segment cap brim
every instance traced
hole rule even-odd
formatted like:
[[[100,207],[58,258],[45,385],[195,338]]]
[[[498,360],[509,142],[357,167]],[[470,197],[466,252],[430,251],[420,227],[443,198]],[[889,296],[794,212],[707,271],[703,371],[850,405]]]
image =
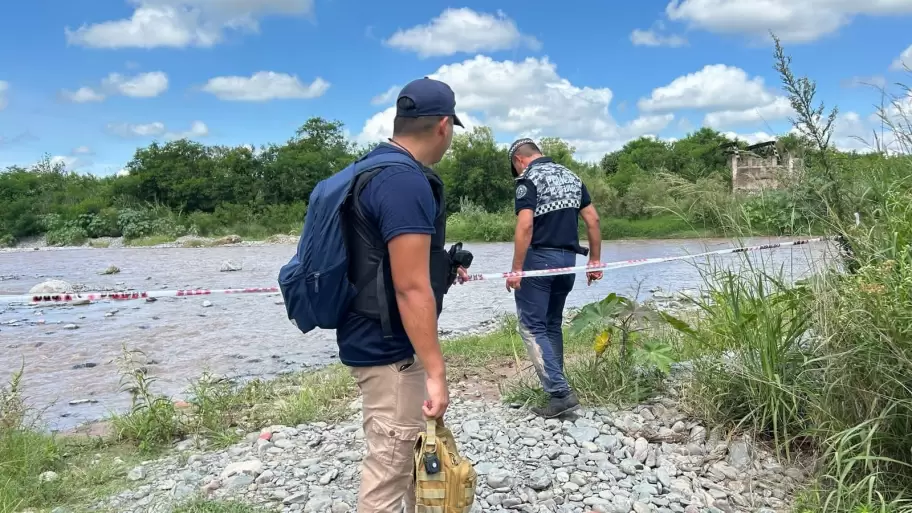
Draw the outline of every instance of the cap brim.
[[[459,126],[463,128],[465,128],[458,116],[454,114],[453,116],[454,124],[454,125]]]

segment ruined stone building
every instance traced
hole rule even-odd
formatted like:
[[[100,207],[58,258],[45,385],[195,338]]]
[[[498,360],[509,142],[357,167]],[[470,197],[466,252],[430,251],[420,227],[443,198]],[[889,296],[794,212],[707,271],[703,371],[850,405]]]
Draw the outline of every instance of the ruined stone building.
[[[744,150],[734,149],[730,155],[729,165],[732,173],[732,186],[733,192],[757,192],[764,189],[775,189],[782,186],[791,179],[795,179],[802,169],[803,164],[802,159],[793,157],[787,154],[783,155],[775,148],[775,140],[750,146]]]

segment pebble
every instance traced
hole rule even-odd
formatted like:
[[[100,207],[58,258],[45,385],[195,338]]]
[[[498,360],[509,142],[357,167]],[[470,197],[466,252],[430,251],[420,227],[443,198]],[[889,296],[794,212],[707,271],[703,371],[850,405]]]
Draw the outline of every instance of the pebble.
[[[771,455],[745,442],[734,441],[721,454],[706,442],[706,430],[692,424],[677,425],[683,417],[670,403],[663,408],[650,408],[654,419],[633,412],[581,411],[576,421],[544,420],[529,414],[528,410],[501,404],[453,397],[448,414],[460,453],[472,461],[479,476],[473,513],[519,511],[530,513],[633,513],[740,512],[784,509],[793,493],[804,473],[783,465],[770,465]],[[176,454],[132,468],[126,475],[134,489],[99,501],[89,509],[125,512],[170,511],[176,503],[192,496],[197,489],[213,500],[237,500],[283,512],[346,513],[356,509],[361,463],[365,449],[359,412],[353,412],[351,419],[334,424],[320,422],[296,426],[273,426],[247,435],[242,442],[226,448],[193,454],[188,460]],[[650,441],[649,434],[663,430],[683,434],[679,443]]]
[[[39,474],[39,481],[44,482],[53,482],[59,479],[59,475],[55,472],[51,471],[47,471]]]

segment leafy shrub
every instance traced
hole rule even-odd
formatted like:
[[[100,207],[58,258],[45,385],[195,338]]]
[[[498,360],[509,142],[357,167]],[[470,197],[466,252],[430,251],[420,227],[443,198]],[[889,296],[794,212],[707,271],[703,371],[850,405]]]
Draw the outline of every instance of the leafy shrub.
[[[88,238],[88,234],[83,228],[76,226],[68,226],[64,228],[48,231],[46,237],[47,244],[51,246],[78,246],[84,244]]]
[[[635,219],[652,216],[661,207],[674,208],[674,203],[669,190],[669,184],[660,178],[648,177],[639,177],[629,185],[627,191],[621,199],[622,210],[624,217],[629,217]]]
[[[123,209],[118,214],[117,222],[123,236],[127,239],[133,239],[155,235],[160,235],[174,238],[187,233],[187,228],[178,222],[177,216],[166,209],[155,210],[151,209]]]
[[[515,216],[507,210],[496,213],[488,213],[481,207],[464,198],[460,204],[459,212],[451,215],[447,221],[447,239],[454,240],[490,242],[507,240],[511,240],[515,231]]]

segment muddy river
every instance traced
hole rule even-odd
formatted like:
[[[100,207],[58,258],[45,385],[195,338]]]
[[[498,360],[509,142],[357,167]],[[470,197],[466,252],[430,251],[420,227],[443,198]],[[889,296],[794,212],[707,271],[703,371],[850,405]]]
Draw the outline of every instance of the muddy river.
[[[280,296],[276,294],[169,298],[150,303],[143,301],[103,301],[83,306],[12,305],[0,299],[0,377],[4,381],[25,362],[24,393],[31,405],[45,410],[44,418],[52,429],[66,429],[129,407],[129,394],[119,391],[119,376],[115,360],[125,346],[143,351],[152,362],[148,371],[158,379],[158,390],[181,398],[189,382],[206,370],[236,378],[274,375],[323,364],[338,358],[333,331],[320,331],[303,335],[286,319]],[[148,248],[40,250],[0,253],[0,295],[26,294],[33,285],[51,278],[100,287],[118,287],[133,290],[156,290],[274,286],[277,272],[295,250],[290,244],[210,248]],[[576,306],[597,300],[612,291],[630,295],[639,288],[641,300],[657,287],[667,291],[700,288],[701,280],[697,265],[705,265],[706,259],[639,266],[609,271],[601,282],[588,288],[581,274],[567,306]],[[513,312],[513,299],[501,280],[455,285],[446,298],[439,329],[448,334],[473,331],[500,314]],[[690,254],[733,247],[734,241],[718,239],[605,242],[602,261],[610,261]],[[825,244],[810,245],[751,253],[752,264],[783,272],[788,278],[798,279],[834,259],[833,249]],[[497,272],[509,270],[513,245],[504,243],[474,244],[465,245],[475,256],[472,272]],[[744,266],[742,256],[716,257],[716,264]],[[219,271],[227,260],[242,268],[234,273]],[[758,238],[742,241],[748,244],[766,244],[780,239]],[[104,276],[98,273],[113,264],[122,272]],[[72,406],[71,401],[90,401]]]

